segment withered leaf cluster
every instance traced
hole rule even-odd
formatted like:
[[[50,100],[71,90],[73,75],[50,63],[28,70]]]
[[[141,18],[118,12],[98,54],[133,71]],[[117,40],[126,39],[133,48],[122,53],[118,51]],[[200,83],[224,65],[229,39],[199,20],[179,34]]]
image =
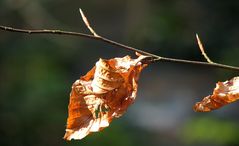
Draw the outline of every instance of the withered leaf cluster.
[[[139,55],[138,59],[131,59],[130,55],[122,58],[115,58],[107,60],[101,58],[96,64],[87,74],[83,76],[72,85],[72,90],[70,96],[70,100],[68,108],[68,115],[66,131],[64,139],[68,140],[75,139],[82,139],[90,133],[99,131],[109,126],[110,122],[115,118],[122,116],[127,109],[129,105],[133,103],[136,97],[139,76],[142,70],[147,64],[147,56]],[[225,105],[235,101],[239,99],[239,77],[235,77],[231,79],[232,80],[217,83],[212,95],[205,97],[201,102],[197,102],[194,106],[194,110],[198,112],[208,112],[219,108]]]
[[[121,116],[134,101],[136,97],[137,89],[138,86],[137,83],[140,73],[146,65],[141,61],[147,57],[141,55],[136,59],[132,59],[128,56],[121,58],[117,58],[106,60],[101,58],[92,69],[84,76],[83,76],[72,85],[72,90],[70,96],[70,100],[68,108],[68,115],[66,132],[64,138],[64,139],[68,140],[75,139],[82,139],[90,133],[99,131],[103,129],[109,125],[113,118],[117,118]]]

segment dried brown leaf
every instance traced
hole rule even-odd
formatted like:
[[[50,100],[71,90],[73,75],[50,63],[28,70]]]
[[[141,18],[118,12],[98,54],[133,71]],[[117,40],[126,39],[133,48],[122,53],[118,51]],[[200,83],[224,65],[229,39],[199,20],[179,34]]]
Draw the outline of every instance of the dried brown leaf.
[[[136,59],[132,59],[128,56],[121,58],[117,58],[106,60],[101,58],[92,69],[84,76],[83,76],[73,84],[72,89],[70,96],[70,100],[68,108],[68,115],[66,132],[64,138],[64,139],[68,140],[75,139],[82,139],[90,133],[99,131],[103,129],[109,125],[113,118],[117,118],[121,116],[127,109],[129,105],[133,103],[136,97],[137,89],[137,83],[139,75],[142,70],[146,65],[141,62],[146,56],[141,55]]]
[[[231,79],[231,80],[223,82],[219,82],[216,84],[216,88],[214,90],[213,95],[210,95],[206,97],[200,102],[196,103],[194,107],[194,110],[198,112],[209,112],[209,111],[217,109],[223,106],[235,101],[239,99],[239,77],[235,77]]]

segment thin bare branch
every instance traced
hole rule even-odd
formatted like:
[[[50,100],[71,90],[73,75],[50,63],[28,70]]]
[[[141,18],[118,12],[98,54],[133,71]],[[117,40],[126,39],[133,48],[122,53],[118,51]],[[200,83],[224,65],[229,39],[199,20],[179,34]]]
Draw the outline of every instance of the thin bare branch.
[[[44,34],[61,35],[78,36],[80,37],[92,39],[104,42],[110,44],[114,46],[120,47],[128,50],[140,53],[145,55],[152,56],[156,58],[159,58],[159,56],[146,52],[142,50],[137,49],[123,44],[119,43],[103,37],[96,37],[93,35],[83,33],[67,31],[57,30],[52,30],[44,29],[40,30],[36,29],[21,29],[5,26],[0,25],[0,29],[6,31],[12,32],[16,32],[30,34]]]
[[[212,61],[211,60],[206,53],[202,43],[197,33],[196,32],[196,37],[198,45],[202,54],[209,64],[210,63],[215,63]]]
[[[163,57],[150,53],[145,51],[128,46],[114,41],[101,36],[99,37],[95,37],[97,36],[82,33],[76,32],[65,31],[59,30],[49,30],[45,29],[41,30],[20,29],[4,26],[0,25],[0,29],[6,31],[23,33],[32,34],[50,34],[61,35],[78,36],[80,37],[92,39],[104,42],[109,44],[115,46],[131,51],[140,53],[144,55],[151,56],[152,58],[147,62],[151,63],[158,62],[158,61],[167,62],[171,62],[185,64],[201,65],[214,67],[219,68],[227,69],[230,70],[239,71],[239,67],[232,66],[216,63],[212,63],[195,61],[179,59]]]
[[[96,37],[100,37],[94,30],[90,25],[90,24],[87,18],[84,14],[82,10],[82,9],[79,8],[79,11],[83,20],[83,21],[92,34]]]

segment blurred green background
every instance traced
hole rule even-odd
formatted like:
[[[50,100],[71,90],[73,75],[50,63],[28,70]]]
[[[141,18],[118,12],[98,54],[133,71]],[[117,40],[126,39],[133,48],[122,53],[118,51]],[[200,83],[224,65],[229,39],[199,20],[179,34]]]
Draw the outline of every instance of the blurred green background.
[[[170,146],[178,145],[193,146],[234,146],[239,145],[239,103],[236,102],[211,113],[195,113],[192,109],[193,104],[211,93],[217,81],[223,81],[239,74],[237,72],[207,67],[160,62],[151,65],[144,70],[140,78],[138,94],[136,101],[128,110],[126,114],[119,119],[114,120],[110,126],[99,133],[94,133],[79,141],[66,142],[62,138],[64,134],[67,116],[67,107],[72,83],[91,68],[99,58],[110,58],[127,55],[134,55],[134,53],[100,42],[78,37],[50,35],[31,35],[0,31],[0,145],[7,146],[61,146],[65,145],[74,146],[88,145],[93,146],[130,146],[137,145],[142,146],[155,145]],[[76,0],[0,0],[0,24],[19,28],[40,29],[57,29],[89,33],[82,21],[77,8],[82,8],[96,31],[101,35],[134,47],[163,56],[177,58],[204,61],[198,48],[195,38],[195,33],[199,34],[209,55],[213,61],[238,66],[239,62],[239,2],[232,0],[134,0],[111,1],[107,0]]]

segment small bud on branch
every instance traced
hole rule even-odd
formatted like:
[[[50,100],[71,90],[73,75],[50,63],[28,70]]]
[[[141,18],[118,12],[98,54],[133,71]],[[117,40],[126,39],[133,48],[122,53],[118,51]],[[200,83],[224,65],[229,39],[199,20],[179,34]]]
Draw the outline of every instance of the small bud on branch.
[[[199,34],[196,34],[196,38],[198,43],[199,48],[202,54],[207,61],[209,63],[213,63],[206,53],[202,43],[198,35]]]
[[[84,14],[82,10],[80,8],[79,11],[83,20],[83,21],[92,34],[96,37],[100,37],[94,30],[90,25],[90,24],[87,18]]]

